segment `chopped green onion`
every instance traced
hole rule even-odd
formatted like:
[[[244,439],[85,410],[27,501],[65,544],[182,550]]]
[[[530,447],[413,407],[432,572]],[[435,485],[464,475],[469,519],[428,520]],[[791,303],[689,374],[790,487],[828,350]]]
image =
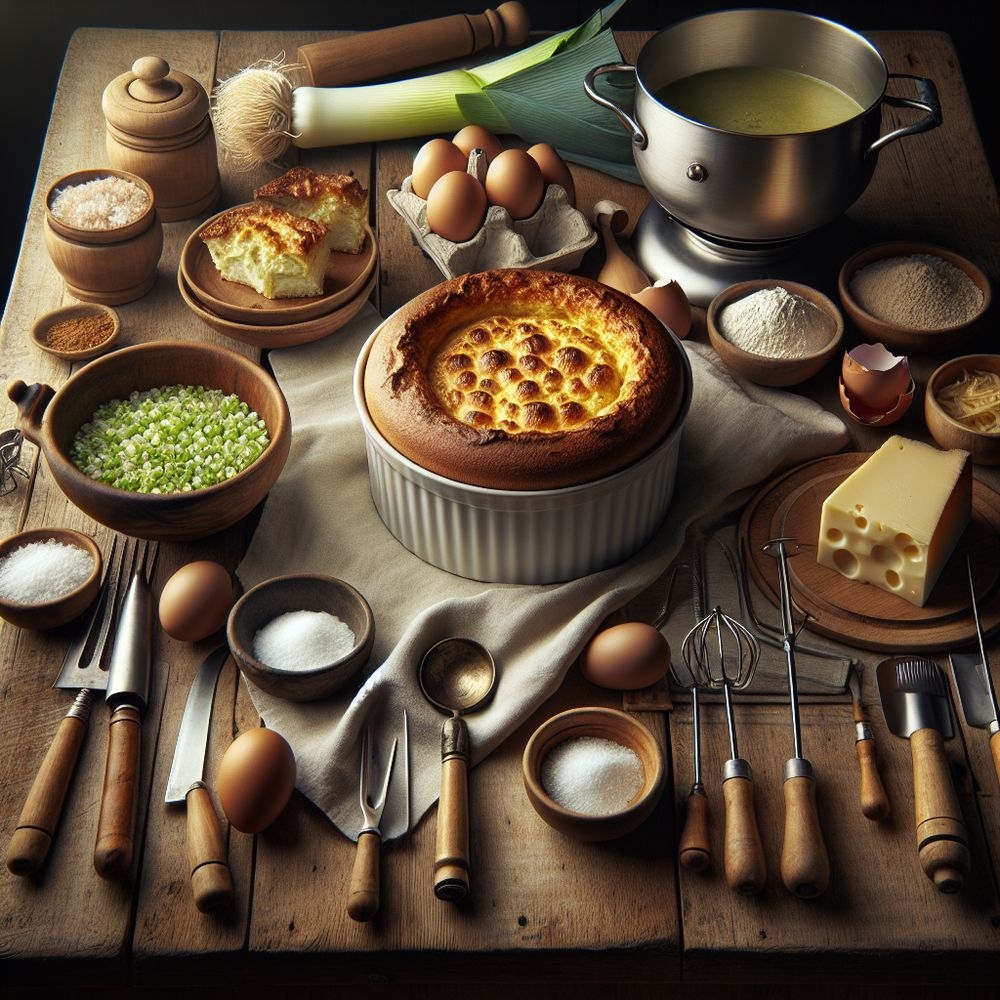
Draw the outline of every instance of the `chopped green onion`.
[[[129,492],[152,494],[188,492],[226,481],[249,467],[265,450],[270,440],[264,420],[236,395],[200,386],[171,385],[131,393],[126,400],[114,399],[102,405],[78,431],[71,445],[70,457],[76,467],[90,478]]]

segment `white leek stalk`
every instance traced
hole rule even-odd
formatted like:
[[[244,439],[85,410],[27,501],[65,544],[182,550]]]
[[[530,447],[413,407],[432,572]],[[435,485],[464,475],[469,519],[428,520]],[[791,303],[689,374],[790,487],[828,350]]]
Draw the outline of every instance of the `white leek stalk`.
[[[250,168],[279,159],[290,145],[311,148],[380,141],[456,131],[471,121],[459,106],[458,95],[481,95],[486,86],[548,60],[579,29],[571,29],[472,70],[452,70],[406,80],[365,86],[322,88],[295,85],[302,67],[266,59],[219,83],[213,95],[213,118],[217,141],[238,167]],[[499,112],[484,101],[479,104],[476,123],[494,132],[510,132],[510,126]]]

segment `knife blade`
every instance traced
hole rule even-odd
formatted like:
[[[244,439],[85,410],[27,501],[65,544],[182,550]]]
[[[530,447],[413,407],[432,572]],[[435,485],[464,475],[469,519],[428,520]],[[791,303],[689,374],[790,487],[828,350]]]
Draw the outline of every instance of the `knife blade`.
[[[152,662],[153,601],[148,578],[144,554],[134,565],[121,607],[108,672],[106,702],[111,710],[104,780],[94,855],[94,866],[100,876],[107,878],[123,876],[130,871],[133,858],[142,720],[148,703]]]
[[[217,681],[230,650],[224,645],[212,651],[200,664],[188,695],[178,734],[165,794],[166,804],[187,802],[187,853],[195,904],[202,913],[228,908],[233,902],[233,888],[226,847],[221,826],[210,795],[203,781],[211,718]]]

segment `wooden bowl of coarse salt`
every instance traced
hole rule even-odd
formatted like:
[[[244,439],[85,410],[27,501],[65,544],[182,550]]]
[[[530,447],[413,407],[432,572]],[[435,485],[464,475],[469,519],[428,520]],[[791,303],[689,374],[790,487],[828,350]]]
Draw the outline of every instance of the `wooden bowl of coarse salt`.
[[[844,323],[840,309],[825,295],[808,285],[780,279],[756,279],[733,284],[719,292],[709,304],[706,317],[710,343],[725,365],[731,372],[759,385],[785,387],[802,383],[822,370],[838,352],[843,337]]]
[[[231,609],[227,624],[227,640],[237,665],[247,680],[268,693],[292,701],[311,701],[328,697],[348,683],[366,665],[374,642],[375,630],[372,610],[363,595],[345,581],[323,575],[285,575],[261,582],[245,593]]]
[[[991,301],[991,288],[987,276],[977,265],[951,250],[928,243],[897,241],[874,245],[857,252],[843,264],[838,277],[838,291],[842,307],[849,320],[869,339],[894,349],[911,353],[948,351],[965,343],[973,337]]]
[[[40,630],[56,628],[69,622],[83,613],[94,602],[100,587],[103,561],[101,551],[92,538],[76,530],[60,528],[39,528],[20,532],[0,541],[0,617],[19,627]]]
[[[604,707],[580,707],[559,713],[542,724],[528,740],[522,758],[523,783],[529,800],[541,818],[559,832],[580,841],[601,841],[621,837],[638,827],[653,811],[663,790],[666,773],[662,749],[650,730],[626,712]]]

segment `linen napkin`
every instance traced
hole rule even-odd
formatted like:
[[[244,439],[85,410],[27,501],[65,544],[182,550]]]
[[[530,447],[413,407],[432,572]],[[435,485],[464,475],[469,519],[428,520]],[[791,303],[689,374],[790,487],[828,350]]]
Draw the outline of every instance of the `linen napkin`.
[[[361,733],[372,722],[378,759],[384,761],[407,713],[409,738],[409,816],[402,807],[406,799],[392,785],[381,826],[386,839],[400,836],[434,804],[439,793],[441,713],[424,700],[416,674],[422,656],[433,643],[450,636],[467,636],[487,646],[496,661],[499,681],[488,706],[467,715],[474,765],[492,751],[556,690],[580,651],[605,618],[659,578],[681,549],[688,525],[708,513],[734,509],[741,496],[779,469],[841,449],[849,438],[840,419],[800,396],[734,381],[708,347],[685,342],[694,373],[692,406],[682,434],[675,494],[669,513],[651,541],[629,561],[590,576],[555,585],[494,585],[464,579],[434,568],[406,551],[382,524],[371,500],[364,437],[353,399],[353,371],[360,349],[382,318],[368,306],[352,322],[329,337],[310,344],[270,352],[270,363],[288,402],[292,420],[292,443],[288,462],[269,495],[249,549],[237,571],[244,588],[284,573],[323,573],[344,579],[366,595],[374,613],[376,637],[367,677],[358,685],[319,702],[293,704],[249,686],[251,697],[264,722],[287,738],[297,759],[297,788],[353,840],[363,825],[358,798]],[[392,782],[403,782],[406,772],[398,759]]]

